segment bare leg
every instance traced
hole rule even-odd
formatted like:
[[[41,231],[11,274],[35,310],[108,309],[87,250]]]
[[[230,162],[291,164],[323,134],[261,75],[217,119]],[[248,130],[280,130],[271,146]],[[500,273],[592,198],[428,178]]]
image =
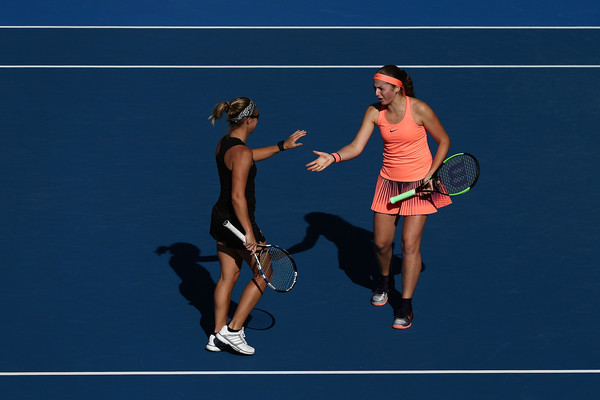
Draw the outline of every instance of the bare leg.
[[[386,276],[390,275],[392,256],[393,258],[393,244],[396,230],[399,218],[397,215],[390,215],[378,213],[374,213],[374,244],[376,257],[382,276]]]
[[[266,287],[266,283],[259,274],[256,264],[255,257],[246,255],[246,260],[254,272],[254,277],[247,285],[242,293],[239,304],[229,324],[229,327],[234,330],[241,329],[251,312],[258,303],[262,296]]]
[[[227,324],[227,319],[233,288],[239,277],[242,261],[242,257],[238,254],[236,250],[230,249],[218,243],[217,246],[217,252],[221,267],[221,273],[214,292],[215,312],[215,332],[218,332],[221,328]]]
[[[427,216],[425,215],[419,215],[417,216],[408,216],[404,217],[402,233],[402,252],[403,256],[402,271],[402,298],[408,299],[412,298],[420,275],[422,264],[422,260],[420,250],[420,245]]]

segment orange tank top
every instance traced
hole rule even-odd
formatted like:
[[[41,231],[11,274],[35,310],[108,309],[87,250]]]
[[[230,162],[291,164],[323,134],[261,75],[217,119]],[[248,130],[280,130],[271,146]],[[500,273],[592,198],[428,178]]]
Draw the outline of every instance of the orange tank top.
[[[427,140],[427,133],[424,127],[416,123],[412,116],[410,101],[410,97],[406,97],[407,101],[403,119],[398,124],[391,124],[386,118],[386,110],[384,109],[379,112],[377,124],[380,130],[384,145],[383,158],[383,163],[380,174],[383,178],[390,180],[403,182],[416,181],[423,179],[431,167],[432,163],[432,157]]]

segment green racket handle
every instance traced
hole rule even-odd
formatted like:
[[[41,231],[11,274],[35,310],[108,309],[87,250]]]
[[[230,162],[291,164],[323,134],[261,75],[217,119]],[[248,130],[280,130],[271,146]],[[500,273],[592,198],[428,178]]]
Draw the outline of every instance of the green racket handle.
[[[412,189],[412,190],[400,194],[396,196],[390,198],[390,203],[393,204],[412,196],[416,194],[416,189]]]

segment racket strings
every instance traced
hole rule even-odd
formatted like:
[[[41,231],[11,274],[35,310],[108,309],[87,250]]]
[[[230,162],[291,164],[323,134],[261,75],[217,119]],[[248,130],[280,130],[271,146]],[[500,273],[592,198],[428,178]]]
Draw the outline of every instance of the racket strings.
[[[479,167],[477,161],[472,157],[468,155],[464,155],[450,158],[438,172],[439,181],[437,185],[443,187],[443,192],[451,194],[460,192],[474,185],[479,175]]]
[[[261,251],[259,259],[263,272],[273,287],[274,287],[278,290],[286,291],[292,288],[295,282],[296,278],[296,268],[294,263],[290,256],[283,250],[275,246],[271,246]]]

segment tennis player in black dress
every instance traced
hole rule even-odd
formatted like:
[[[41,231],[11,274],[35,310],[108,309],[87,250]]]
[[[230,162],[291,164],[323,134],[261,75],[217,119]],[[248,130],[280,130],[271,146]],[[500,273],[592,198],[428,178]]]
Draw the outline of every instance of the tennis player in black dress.
[[[217,242],[217,252],[221,267],[221,273],[214,292],[215,308],[215,331],[210,336],[206,349],[210,351],[221,351],[224,346],[229,346],[237,352],[248,355],[254,354],[255,349],[246,343],[244,329],[244,324],[250,313],[260,299],[266,287],[266,282],[259,276],[252,253],[256,252],[258,243],[265,244],[265,238],[258,226],[254,216],[256,205],[254,180],[257,172],[255,162],[266,159],[280,152],[302,146],[297,141],[307,132],[300,129],[276,145],[251,150],[246,144],[249,135],[253,133],[258,123],[259,116],[256,105],[250,98],[239,97],[227,102],[218,103],[209,118],[213,124],[225,114],[229,125],[228,134],[220,139],[216,152],[216,159],[220,182],[220,195],[212,210],[210,233]],[[233,288],[239,276],[243,260],[247,262],[253,270],[254,276],[244,289],[237,308],[231,320],[227,324],[227,319]],[[245,236],[244,244],[222,224],[225,220],[230,220]]]

